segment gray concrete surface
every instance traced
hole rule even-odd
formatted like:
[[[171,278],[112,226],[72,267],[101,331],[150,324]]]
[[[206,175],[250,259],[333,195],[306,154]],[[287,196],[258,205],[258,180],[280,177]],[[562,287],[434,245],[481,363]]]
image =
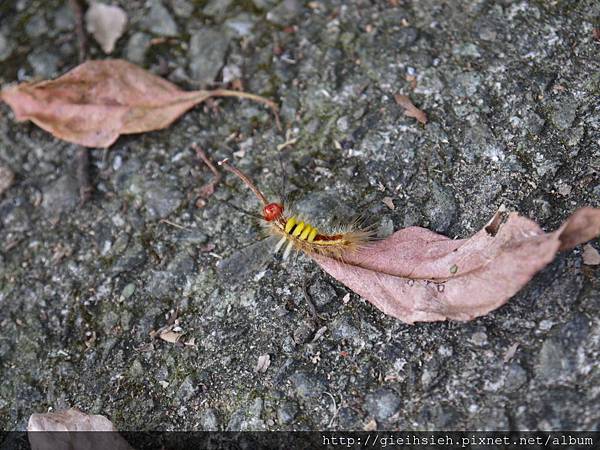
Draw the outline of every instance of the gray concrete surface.
[[[195,206],[195,190],[210,179],[210,172],[197,161],[189,145],[197,141],[214,160],[229,156],[273,197],[281,194],[283,174],[275,148],[285,140],[269,112],[259,105],[225,98],[215,107],[199,106],[167,130],[122,138],[107,152],[99,148],[90,152],[94,193],[90,202],[79,208],[74,166],[76,146],[56,140],[30,123],[17,124],[6,105],[0,106],[0,164],[15,173],[15,182],[0,199],[0,429],[23,429],[31,413],[72,406],[108,416],[121,429],[211,429],[246,430],[362,429],[375,423],[379,429],[600,429],[600,280],[597,269],[582,264],[581,248],[560,256],[504,307],[470,323],[403,324],[384,315],[353,294],[346,304],[342,300],[348,291],[302,255],[285,262],[272,256],[254,221],[229,205],[258,211],[253,195],[230,175],[202,209]],[[320,221],[339,221],[360,213],[378,223],[383,233],[416,223],[453,237],[470,236],[502,205],[536,220],[546,229],[554,229],[580,205],[600,206],[600,83],[599,44],[592,31],[599,26],[600,5],[595,1],[416,1],[229,1],[156,0],[119,2],[131,18],[113,56],[128,58],[186,88],[242,77],[245,89],[281,102],[283,124],[298,141],[284,153],[285,189],[301,210]],[[77,64],[77,48],[70,11],[58,0],[8,0],[0,5],[0,82],[58,76]],[[176,345],[149,337],[175,309],[186,345]],[[430,117],[425,128],[407,117],[393,99],[395,92],[409,95]],[[322,318],[313,320],[302,291],[305,285]],[[264,374],[254,370],[260,355],[270,355],[270,365]],[[93,44],[90,57],[103,58],[100,48]],[[381,200],[391,196],[396,208],[392,211]]]

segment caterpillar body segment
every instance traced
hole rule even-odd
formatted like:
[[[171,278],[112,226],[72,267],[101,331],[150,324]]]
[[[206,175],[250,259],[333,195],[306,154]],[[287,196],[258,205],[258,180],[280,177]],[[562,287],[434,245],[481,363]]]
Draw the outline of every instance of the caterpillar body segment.
[[[370,237],[371,233],[367,231],[362,231],[350,229],[341,230],[332,234],[326,234],[322,233],[315,227],[309,223],[301,220],[295,216],[287,217],[282,213],[286,208],[281,207],[282,214],[276,220],[270,221],[266,224],[268,233],[281,236],[275,248],[275,254],[285,246],[283,257],[285,260],[293,249],[309,254],[317,253],[337,258],[340,258],[344,252],[355,250],[368,241]]]

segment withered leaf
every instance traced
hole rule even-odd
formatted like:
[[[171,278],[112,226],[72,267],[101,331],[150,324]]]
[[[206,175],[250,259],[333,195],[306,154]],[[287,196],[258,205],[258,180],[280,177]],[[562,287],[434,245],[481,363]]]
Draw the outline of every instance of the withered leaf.
[[[423,124],[427,124],[427,115],[413,104],[409,97],[401,94],[395,94],[394,98],[397,104],[401,106],[405,109],[405,114],[406,116],[415,118],[419,122]]]
[[[353,253],[344,255],[343,261],[317,255],[312,257],[324,270],[387,314],[408,323],[451,319],[465,321],[484,315],[504,304],[540,270],[553,260],[556,253],[592,239],[600,234],[600,209],[582,208],[574,213],[558,230],[545,234],[536,223],[515,213],[510,213],[502,224],[498,213],[484,228],[468,239],[453,240],[420,227],[411,227],[398,231],[388,238]]]
[[[209,98],[230,96],[250,99],[264,104],[276,111],[276,105],[271,101],[256,95],[223,89],[190,91],[183,91],[174,84],[123,60],[88,61],[54,80],[20,84],[6,88],[0,94],[0,98],[10,105],[19,121],[30,120],[58,138],[88,147],[110,147],[121,134],[141,133],[166,128],[187,110]]]

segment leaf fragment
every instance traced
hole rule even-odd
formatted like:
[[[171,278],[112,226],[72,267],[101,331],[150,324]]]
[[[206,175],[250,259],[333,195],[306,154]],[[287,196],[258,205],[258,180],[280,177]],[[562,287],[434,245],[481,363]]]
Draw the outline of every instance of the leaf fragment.
[[[274,102],[253,94],[223,89],[188,91],[182,90],[174,84],[124,60],[89,60],[55,80],[19,84],[2,89],[0,98],[10,105],[18,121],[30,120],[59,139],[89,147],[110,147],[121,134],[131,134],[163,129],[172,124],[177,118],[196,105],[214,97],[231,97],[244,98],[263,103],[276,112],[277,108]]]
[[[183,333],[172,331],[174,330],[166,330],[159,334],[159,338],[165,341],[170,343],[174,343],[174,344],[178,342],[183,334]]]
[[[395,210],[395,206],[391,197],[384,197],[382,200],[383,203],[391,210]]]
[[[387,314],[406,322],[452,320],[467,321],[486,314],[504,304],[540,270],[553,260],[558,251],[567,250],[600,234],[600,209],[582,208],[574,213],[558,230],[545,234],[536,223],[515,213],[510,213],[502,224],[496,215],[484,228],[468,239],[454,240],[420,227],[411,227],[398,231],[388,238],[352,253],[345,254],[342,261],[313,254],[314,259],[324,270]]]
[[[377,421],[376,423],[375,419],[370,419],[365,425],[364,423],[363,430],[366,431],[373,431],[377,430]]]
[[[415,106],[407,95],[397,94],[393,96],[396,102],[396,103],[405,109],[405,114],[406,116],[414,118],[419,122],[425,125],[428,121],[426,113]]]
[[[264,354],[259,356],[257,363],[254,369],[254,372],[259,373],[265,373],[270,365],[270,355],[268,354]]]
[[[121,37],[125,30],[127,22],[127,15],[123,9],[114,5],[108,5],[101,3],[93,2],[85,14],[86,28],[89,33],[91,33],[102,49],[106,54],[110,54],[114,50],[117,40]]]
[[[586,244],[583,248],[583,253],[582,255],[584,265],[592,265],[590,266],[600,265],[600,253],[590,244]]]

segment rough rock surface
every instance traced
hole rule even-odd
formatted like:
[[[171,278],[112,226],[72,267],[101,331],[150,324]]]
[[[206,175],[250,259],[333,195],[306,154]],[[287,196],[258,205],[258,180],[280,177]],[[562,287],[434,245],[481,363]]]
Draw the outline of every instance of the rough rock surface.
[[[91,150],[93,199],[79,208],[73,163],[77,150],[28,123],[15,123],[6,105],[0,105],[0,164],[15,173],[15,181],[0,197],[0,429],[23,429],[31,413],[72,406],[109,417],[119,429],[361,429],[374,420],[380,429],[591,429],[600,422],[600,269],[582,265],[580,249],[560,256],[504,307],[471,323],[432,323],[409,326],[385,316],[353,294],[344,302],[347,291],[302,255],[285,262],[269,254],[253,221],[229,204],[256,212],[258,204],[250,192],[228,175],[202,209],[196,208],[194,192],[212,177],[189,147],[196,140],[214,160],[230,157],[271,195],[281,193],[283,176],[276,149],[285,139],[265,107],[225,98],[216,107],[198,106],[165,131],[121,138],[109,151]],[[390,228],[419,225],[464,238],[482,226],[501,204],[519,211],[552,230],[578,206],[600,206],[599,46],[592,34],[600,12],[594,0],[568,1],[501,0],[369,2],[350,0],[226,2],[152,1],[150,15],[143,0],[117,1],[130,18],[128,31],[114,52],[189,88],[206,73],[220,81],[217,67],[236,67],[246,90],[280,101],[284,125],[298,141],[282,154],[287,194],[304,210],[334,222],[359,212]],[[22,0],[1,5],[0,83],[57,75],[78,64],[72,25],[53,26],[70,18],[61,1]],[[222,30],[228,44],[211,53],[208,67],[198,50],[189,61],[190,43],[204,29]],[[426,127],[405,115],[392,96],[406,94],[429,115]],[[181,337],[177,345],[148,335],[167,324],[169,312],[176,311]],[[267,372],[253,372],[260,355],[271,355]],[[320,317],[312,316],[303,291],[312,298]],[[98,48],[91,47],[91,57],[102,57]],[[381,201],[391,197],[394,211]]]

